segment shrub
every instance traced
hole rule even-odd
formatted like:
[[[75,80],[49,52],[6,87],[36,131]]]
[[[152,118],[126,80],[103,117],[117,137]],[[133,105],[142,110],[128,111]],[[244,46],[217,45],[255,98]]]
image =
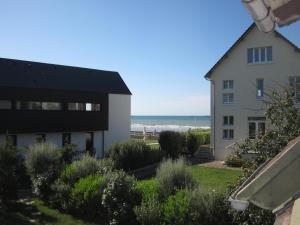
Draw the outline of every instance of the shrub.
[[[201,144],[201,140],[198,138],[196,134],[189,132],[187,134],[186,141],[186,145],[187,153],[191,156],[195,155],[194,154],[198,149]]]
[[[71,144],[68,144],[64,146],[61,150],[61,159],[64,164],[68,164],[72,163],[75,158],[76,157],[78,153],[75,145]]]
[[[37,143],[37,144],[30,146],[26,159],[26,164],[27,170],[31,178],[33,187],[33,192],[39,197],[45,200],[47,200],[50,194],[51,194],[51,190],[50,186],[55,180],[58,176],[61,167],[60,158],[60,153],[55,145],[51,144],[41,143]]]
[[[138,188],[139,192],[144,200],[149,198],[153,198],[153,196],[157,196],[158,194],[158,184],[156,179],[151,179],[149,180],[144,180],[138,181],[137,186],[137,190]]]
[[[17,184],[19,176],[19,169],[22,164],[21,158],[18,154],[18,150],[9,143],[4,144],[6,145],[0,146],[0,204],[4,205],[8,204],[9,200],[13,200],[16,199],[17,195]]]
[[[239,150],[236,150],[234,151],[226,157],[225,162],[225,163],[227,166],[236,167],[242,167],[245,162],[245,160],[243,159],[241,154]]]
[[[136,181],[133,177],[126,175],[126,173],[122,171],[117,171],[104,175],[104,182],[106,185],[103,192],[102,201],[104,208],[107,212],[107,217],[110,224],[130,224],[132,225],[136,223],[135,215],[133,209],[136,206],[140,204],[140,195],[138,190],[136,186]]]
[[[184,144],[184,139],[181,133],[172,131],[161,131],[159,135],[159,143],[162,150],[166,151],[167,155],[173,158],[177,158],[179,156],[180,152],[182,152]]]
[[[53,207],[59,210],[64,211],[71,211],[73,205],[71,201],[71,197],[70,195],[72,187],[68,184],[64,182],[59,178],[60,179],[57,179],[51,187],[52,193],[52,194],[50,197],[50,202]]]
[[[191,171],[188,167],[185,162],[181,157],[179,160],[173,161],[169,159],[160,164],[158,168],[156,173],[156,177],[158,182],[159,194],[160,192],[161,197],[165,198],[172,194],[173,194],[178,190],[186,188],[191,188],[195,187],[197,183],[193,176],[192,175]]]
[[[159,150],[152,150],[149,145],[147,145],[144,141],[140,141],[130,140],[129,141],[121,142],[115,144],[110,147],[108,151],[108,157],[115,161],[117,169],[122,169],[126,171],[132,170],[158,162],[163,158],[163,153]]]
[[[163,209],[163,214],[164,224],[167,225],[177,225],[188,224],[188,209],[189,201],[186,190],[182,190],[173,195],[169,196],[164,204]]]
[[[93,219],[97,217],[99,218],[103,218],[104,217],[100,215],[105,213],[101,203],[102,199],[102,195],[104,187],[103,176],[89,176],[79,180],[74,186],[71,191],[71,197],[74,209],[74,213],[75,212],[77,216],[81,214],[86,216],[89,218]]]
[[[204,192],[198,188],[193,191],[186,192],[189,196],[189,204],[188,208],[189,222],[190,225],[204,225],[209,224],[228,225],[232,225],[232,219],[228,213],[230,206],[228,200],[228,196],[221,193],[209,192]]]
[[[152,195],[143,200],[143,201],[141,205],[134,208],[134,211],[136,215],[137,221],[142,225],[158,225],[162,224],[162,207],[159,201],[158,200],[156,195]]]
[[[77,160],[70,164],[66,166],[62,172],[60,177],[63,182],[71,186],[72,186],[79,180],[90,175],[102,175],[114,169],[114,163],[113,161],[109,159],[97,160],[97,159],[93,157],[88,155],[84,155],[80,160]]]

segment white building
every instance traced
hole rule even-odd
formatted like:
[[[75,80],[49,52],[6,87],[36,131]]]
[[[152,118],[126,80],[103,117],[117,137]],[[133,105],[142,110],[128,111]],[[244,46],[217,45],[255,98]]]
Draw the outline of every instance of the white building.
[[[60,147],[67,143],[71,143],[76,145],[79,151],[95,151],[97,157],[100,158],[104,156],[104,152],[112,143],[128,139],[130,135],[131,94],[128,88],[118,73],[114,72],[83,68],[24,61],[19,60],[5,59],[1,58],[0,64],[0,144],[4,143],[6,135],[9,135],[17,147],[27,147],[40,140],[52,143]]]
[[[292,87],[295,95],[300,101],[300,49],[279,33],[276,31],[269,33],[261,33],[253,23],[204,77],[211,82],[211,125],[212,129],[211,142],[211,147],[213,150],[215,159],[223,161],[230,152],[230,148],[233,144],[242,140],[249,136],[255,136],[259,132],[264,132],[266,120],[264,113],[266,107],[264,101],[266,98],[266,93],[270,93],[274,89],[280,90],[284,87]]]

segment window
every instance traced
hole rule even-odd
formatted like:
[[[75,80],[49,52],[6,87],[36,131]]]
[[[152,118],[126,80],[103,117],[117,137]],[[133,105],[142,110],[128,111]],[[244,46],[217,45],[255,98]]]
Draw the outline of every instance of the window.
[[[223,139],[233,139],[234,137],[234,130],[232,129],[223,129]]]
[[[62,136],[62,146],[64,146],[70,144],[71,144],[71,133],[63,133]]]
[[[295,97],[296,101],[296,102],[300,102],[300,76],[296,76],[294,77],[290,77],[289,80],[291,88],[292,95]]]
[[[16,147],[17,145],[17,135],[7,135],[6,139],[7,137],[7,140],[6,141]]]
[[[92,111],[101,111],[101,104],[92,104]]]
[[[46,135],[44,134],[36,134],[36,143],[41,143],[46,141]]]
[[[223,119],[223,125],[228,126],[229,125],[230,126],[234,125],[234,117],[232,116],[224,116]]]
[[[86,150],[89,154],[93,155],[94,153],[94,137],[93,132],[87,132],[85,136],[86,142]]]
[[[85,104],[83,103],[68,103],[68,110],[75,111],[84,111],[85,109]]]
[[[62,104],[58,102],[42,102],[42,110],[61,110],[62,108]]]
[[[234,99],[234,97],[233,93],[224,93],[223,96],[223,104],[232,104]]]
[[[223,89],[226,90],[232,90],[233,88],[233,80],[223,80]]]
[[[257,79],[256,84],[256,97],[258,98],[262,98],[264,95],[264,79]]]
[[[62,107],[61,103],[57,102],[46,102],[28,101],[17,101],[16,104],[16,108],[19,110],[61,110],[62,108]]]
[[[256,64],[267,63],[272,62],[273,58],[272,53],[272,47],[270,46],[266,47],[250,48],[247,49],[247,63],[250,64]]]
[[[259,135],[263,135],[265,132],[265,117],[248,117],[248,124],[249,132],[248,132],[250,140],[251,139],[253,139],[259,136]]]
[[[7,100],[0,100],[0,109],[11,109],[12,108],[12,104],[11,101]]]

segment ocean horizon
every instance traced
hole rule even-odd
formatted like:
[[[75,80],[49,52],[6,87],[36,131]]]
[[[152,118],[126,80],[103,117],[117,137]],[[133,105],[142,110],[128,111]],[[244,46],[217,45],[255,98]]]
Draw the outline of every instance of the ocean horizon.
[[[210,116],[162,116],[156,115],[158,116],[152,116],[154,115],[148,116],[132,115],[131,118],[131,131],[136,131],[134,132],[143,131],[145,128],[147,132],[158,132],[166,130],[179,131],[186,131],[190,129],[195,129],[199,128],[208,129],[210,128]]]

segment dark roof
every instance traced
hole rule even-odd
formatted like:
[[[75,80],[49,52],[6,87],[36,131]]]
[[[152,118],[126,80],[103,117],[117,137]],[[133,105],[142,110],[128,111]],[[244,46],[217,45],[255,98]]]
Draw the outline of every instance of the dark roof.
[[[204,79],[208,79],[219,64],[221,64],[226,57],[228,57],[228,56],[239,44],[256,26],[255,22],[254,24],[253,22],[248,28],[238,39],[227,51],[217,62],[207,73],[204,77],[206,78]],[[300,50],[298,47],[285,37],[277,31],[275,30],[274,32],[275,36],[280,38],[287,42],[292,47],[297,51],[299,52]]]
[[[118,72],[100,70],[68,66],[35,62],[26,61],[11,59],[0,58],[0,86],[5,87],[39,88],[43,89],[64,90],[83,91],[107,93],[120,94],[132,94],[122,79]]]

